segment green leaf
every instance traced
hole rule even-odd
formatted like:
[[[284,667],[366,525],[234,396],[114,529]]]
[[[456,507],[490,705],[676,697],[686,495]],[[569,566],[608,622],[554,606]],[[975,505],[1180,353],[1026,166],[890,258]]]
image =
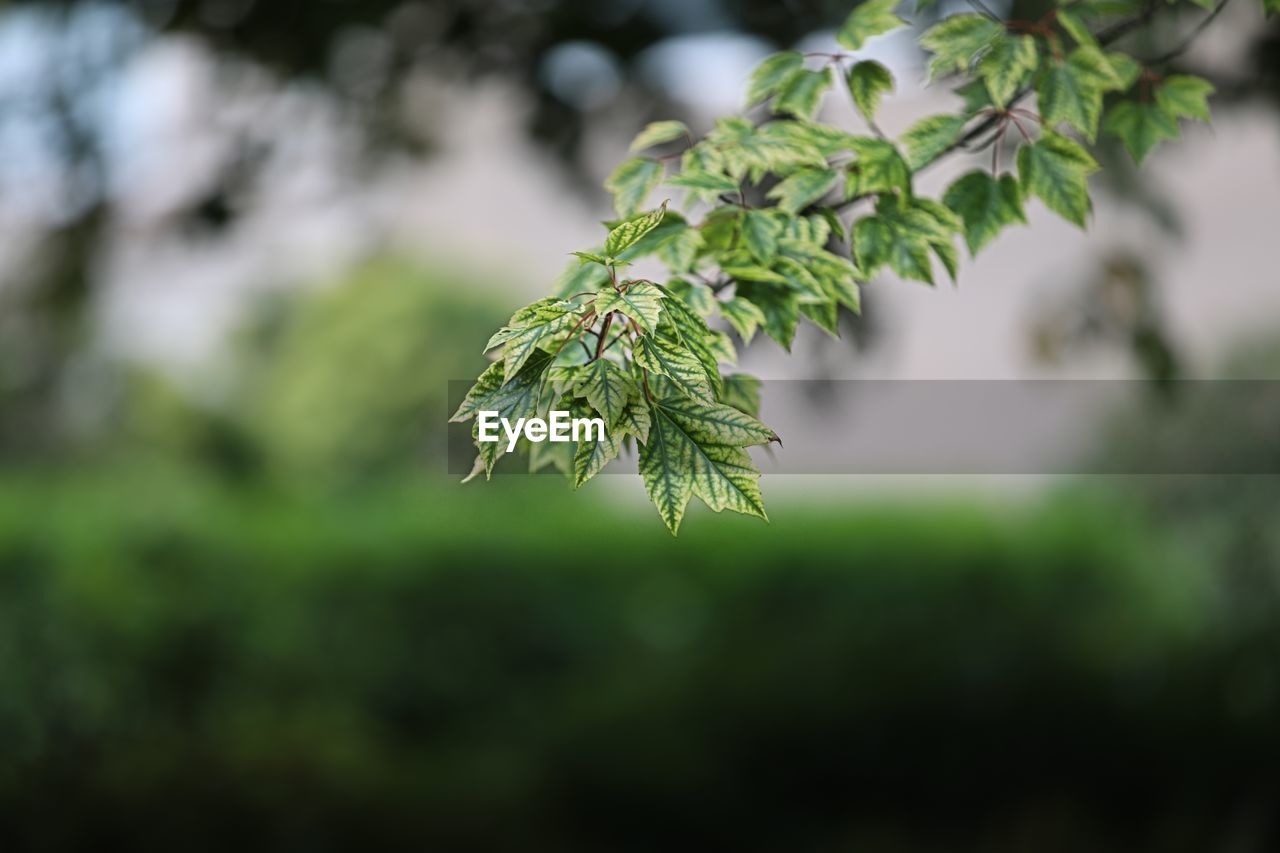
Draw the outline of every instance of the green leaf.
[[[947,18],[927,30],[919,39],[920,46],[935,55],[929,66],[929,77],[934,78],[953,72],[963,72],[968,70],[976,54],[985,49],[1005,31],[1003,25],[980,14],[966,13]]]
[[[787,280],[782,274],[771,269],[756,265],[745,263],[741,265],[724,265],[721,269],[724,273],[740,283],[747,282],[758,282],[776,284],[786,284]]]
[[[632,158],[621,163],[606,180],[603,187],[613,195],[615,208],[619,216],[630,217],[641,208],[650,193],[662,182],[664,171],[662,164],[656,160],[648,158]]]
[[[639,456],[639,470],[647,492],[669,530],[676,535],[693,492],[693,447],[667,419],[661,417],[653,406],[649,416],[652,423],[648,439],[642,444]]]
[[[622,435],[607,428],[601,435],[599,430],[592,430],[592,437],[588,438],[584,430],[577,441],[573,462],[574,477],[573,482],[575,488],[579,488],[601,471],[612,460],[619,456],[622,443]],[[597,416],[595,411],[579,404],[569,408],[573,417],[591,418]]]
[[[707,402],[679,396],[666,396],[656,405],[685,432],[700,442],[725,444],[741,447],[767,444],[778,439],[774,431],[752,416],[736,408],[717,401]]]
[[[787,51],[770,55],[755,68],[751,76],[746,99],[748,107],[754,105],[775,94],[783,83],[795,72],[803,68],[804,58],[799,52]]]
[[[998,107],[1006,107],[1028,74],[1034,71],[1040,60],[1034,37],[1027,35],[1005,35],[993,41],[990,48],[979,60],[976,72],[982,78],[993,103]]]
[[[903,135],[901,141],[907,152],[906,160],[912,170],[918,170],[932,161],[952,146],[959,137],[967,122],[967,118],[962,115],[936,115],[922,118],[910,127]]]
[[[1134,59],[1126,54],[1118,52],[1111,52],[1106,55],[1109,64],[1120,80],[1121,84],[1116,91],[1128,91],[1141,75],[1142,71],[1142,65]]]
[[[695,285],[683,279],[676,278],[666,284],[665,289],[669,295],[679,299],[682,303],[701,316],[708,316],[715,312],[718,304],[711,288],[705,285]]]
[[[1082,74],[1077,66],[1070,62],[1050,61],[1037,79],[1036,88],[1040,114],[1047,126],[1054,127],[1064,122],[1077,130],[1091,142],[1095,139],[1102,108],[1104,90],[1088,77]]]
[[[719,149],[728,173],[737,178],[748,177],[756,183],[768,172],[784,173],[806,166],[827,167],[825,156],[817,146],[792,137],[780,137],[774,132],[759,130],[748,121],[738,118],[720,119],[706,139]]]
[[[579,307],[572,303],[548,297],[516,312],[505,326],[493,335],[486,344],[486,351],[500,345],[504,346],[503,361],[505,366],[504,381],[510,381],[543,342],[571,329],[582,315],[573,313]]]
[[[1103,126],[1106,132],[1119,138],[1139,165],[1161,140],[1178,138],[1180,132],[1176,118],[1157,103],[1147,102],[1123,101],[1109,110]]]
[[[1086,176],[1099,168],[1095,160],[1078,144],[1067,138],[1047,130],[1035,143],[1021,147],[1018,152],[1018,168],[1022,192],[1036,195],[1053,211],[1082,228],[1091,209]]]
[[[760,410],[760,391],[761,381],[757,378],[746,374],[738,373],[725,376],[723,382],[723,388],[719,397],[720,402],[758,418]]]
[[[742,236],[745,246],[753,257],[761,264],[766,266],[771,263],[777,252],[777,241],[784,227],[777,217],[767,211],[757,210],[747,210],[742,219]]]
[[[852,65],[846,77],[846,83],[856,106],[860,113],[869,121],[874,120],[883,95],[894,91],[895,85],[891,72],[883,65],[873,60],[865,60]]]
[[[534,353],[512,379],[504,381],[505,370],[502,361],[496,362],[487,368],[468,392],[458,409],[450,418],[450,422],[463,422],[474,417],[478,411],[497,411],[499,416],[513,420],[535,416],[539,410],[544,388],[544,374],[553,360],[550,354],[540,350]],[[480,458],[487,478],[491,473],[497,459],[505,449],[505,442],[477,442]],[[477,435],[478,423],[473,429],[473,436]],[[473,471],[472,477],[479,471]]]
[[[628,402],[637,389],[631,376],[617,364],[605,358],[598,358],[577,370],[573,393],[586,399],[591,406],[602,415],[607,424],[612,425],[617,422]]]
[[[686,171],[667,179],[666,184],[689,191],[689,200],[713,201],[720,195],[726,193],[736,194],[739,190],[739,181],[724,175],[698,171]]]
[[[1006,226],[1016,222],[1027,223],[1022,207],[1020,191],[1016,181],[1012,175],[1003,175],[997,180],[984,170],[975,170],[966,174],[953,183],[944,194],[942,201],[962,218],[967,245],[974,256]]]
[[[833,337],[839,337],[838,326],[838,308],[834,301],[827,302],[801,302],[799,306],[801,314],[809,319],[816,325]]]
[[[807,269],[805,265],[790,257],[782,257],[777,260],[776,268],[783,276],[787,284],[796,294],[801,303],[813,303],[827,301],[828,296],[817,277]]]
[[[828,70],[814,71],[802,69],[795,72],[782,83],[772,104],[772,108],[775,113],[787,113],[808,119],[813,118],[821,102],[822,97],[832,80]]]
[[[837,33],[837,41],[845,48],[852,51],[860,50],[868,39],[889,32],[907,24],[892,12],[899,0],[866,0],[852,11]]]
[[[1056,20],[1060,27],[1081,46],[1098,47],[1098,41],[1081,19],[1067,9],[1058,9],[1056,15]]]
[[[758,327],[763,323],[765,318],[760,308],[748,300],[736,296],[721,303],[720,308],[721,313],[739,334],[744,343],[750,343]]]
[[[812,278],[817,279],[826,298],[835,300],[857,313],[860,307],[860,298],[857,287],[856,272],[851,261],[827,251],[821,244],[787,238],[780,241],[780,251],[792,259],[798,261]]]
[[[1091,84],[1104,91],[1114,91],[1125,88],[1125,79],[1116,69],[1112,60],[1099,49],[1091,46],[1081,46],[1070,54],[1067,61],[1081,80]]]
[[[737,296],[754,304],[759,310],[764,318],[760,325],[768,335],[789,351],[799,321],[799,304],[795,293],[785,286],[761,282],[739,281],[736,290]]]
[[[537,473],[549,465],[553,467],[568,478],[572,483],[573,477],[574,456],[576,448],[572,442],[556,442],[545,441],[529,443],[529,473]]]
[[[758,485],[759,473],[740,444],[760,441],[739,442],[743,433],[767,432],[764,442],[773,439],[772,432],[740,411],[718,404],[700,406],[678,397],[657,401],[650,407],[652,424],[648,441],[641,447],[640,471],[648,493],[671,532],[677,533],[689,499],[695,494],[714,511],[730,510],[767,519]],[[736,418],[747,418],[754,426],[742,426]]]
[[[1184,117],[1198,120],[1208,123],[1211,119],[1207,99],[1215,90],[1212,84],[1201,78],[1189,75],[1170,75],[1164,79],[1156,89],[1155,95],[1157,104],[1174,117]]]
[[[779,183],[768,191],[767,197],[777,200],[780,209],[793,214],[797,213],[810,203],[824,196],[835,184],[839,177],[839,172],[834,169],[805,168],[796,172]]]
[[[874,215],[862,218],[855,224],[853,245],[858,264],[863,273],[870,276],[886,264],[902,278],[917,280],[932,284],[933,279],[928,242],[904,233],[883,216]]]
[[[620,435],[634,435],[641,444],[647,442],[651,427],[651,419],[649,406],[637,395],[629,401],[618,420],[615,429]]]
[[[575,251],[570,254],[578,257],[583,263],[592,262],[608,267],[611,263],[611,259],[599,254],[588,252]],[[612,263],[617,263],[616,258]]]
[[[703,365],[689,348],[659,336],[648,335],[640,338],[636,343],[633,353],[634,360],[638,366],[668,378],[679,391],[689,396],[709,402],[714,400],[714,394]]]
[[[666,143],[683,137],[688,138],[690,134],[687,127],[683,122],[676,120],[664,120],[650,123],[637,135],[631,144],[630,151],[636,151]]]
[[[634,321],[646,332],[650,334],[655,333],[663,307],[664,294],[653,284],[645,281],[635,281],[629,283],[622,293],[610,286],[603,287],[597,294],[594,305],[597,314],[602,317],[612,311],[620,312]]]
[[[899,191],[910,194],[911,184],[911,173],[908,164],[891,142],[859,136],[853,140],[851,146],[858,158],[846,167],[845,198],[849,199],[875,193]]]
[[[666,334],[693,354],[702,366],[707,380],[714,390],[718,389],[720,382],[718,364],[719,360],[733,361],[737,356],[730,345],[722,349],[720,339],[723,333],[713,332],[702,318],[676,298],[668,298],[663,319],[666,324],[659,334]]]
[[[660,207],[646,214],[623,222],[610,231],[605,244],[605,254],[611,257],[616,257],[634,244],[659,225],[666,213],[668,203],[664,201]]]
[[[930,252],[936,253],[953,279],[957,261],[953,241],[954,235],[963,228],[963,221],[942,203],[920,197],[901,199],[895,196],[883,196],[878,200],[875,215],[858,221],[854,230],[854,249],[859,267],[868,276],[886,264],[901,277],[933,284]]]

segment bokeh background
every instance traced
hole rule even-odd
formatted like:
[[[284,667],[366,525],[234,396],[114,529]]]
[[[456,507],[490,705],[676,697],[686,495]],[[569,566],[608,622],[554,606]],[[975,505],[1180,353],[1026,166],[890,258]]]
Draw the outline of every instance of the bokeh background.
[[[509,475],[461,487],[443,464],[448,384],[484,368],[479,346],[515,306],[547,292],[573,250],[597,242],[610,209],[600,183],[647,120],[678,116],[700,131],[738,104],[749,67],[772,49],[830,45],[848,0],[156,0],[131,2],[0,3],[0,850],[167,849],[648,850],[675,844],[706,849],[910,851],[1262,851],[1280,848],[1280,485],[1273,476],[1007,477],[765,476],[771,524],[695,510],[672,541],[631,476],[602,477],[574,495],[559,478]],[[1280,28],[1251,0],[1235,0],[1178,63],[1216,84],[1214,128],[1188,127],[1139,173],[1108,143],[1093,228],[1082,234],[1039,210],[964,269],[957,289],[877,279],[839,341],[807,328],[789,358],[764,341],[742,353],[743,368],[767,378],[1008,379],[1280,379]],[[1160,470],[1277,470],[1280,410],[1262,398],[1231,412],[1155,391],[1145,404],[1071,424],[1105,454]],[[945,88],[927,89],[911,32],[869,46],[900,81],[882,122],[890,134],[954,103]],[[1205,13],[1184,2],[1134,48],[1166,46]],[[968,165],[957,161],[929,176],[932,191]],[[1015,0],[1013,17],[1038,17],[1037,4]],[[921,23],[965,7],[943,1]],[[828,117],[855,121],[834,98]]]

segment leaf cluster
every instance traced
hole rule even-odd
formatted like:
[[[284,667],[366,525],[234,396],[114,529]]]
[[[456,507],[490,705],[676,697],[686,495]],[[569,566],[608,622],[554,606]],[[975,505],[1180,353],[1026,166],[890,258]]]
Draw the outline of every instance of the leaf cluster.
[[[453,419],[466,420],[483,407],[517,418],[539,415],[554,406],[605,420],[608,437],[576,446],[530,445],[529,467],[555,466],[581,487],[628,447],[635,448],[646,491],[674,534],[693,495],[712,508],[765,517],[756,468],[744,448],[777,440],[759,417],[758,382],[745,374],[722,372],[760,331],[788,350],[803,320],[837,336],[841,312],[860,312],[860,286],[883,272],[933,285],[941,273],[955,282],[960,270],[959,242],[975,256],[1008,226],[1027,222],[1026,206],[1033,198],[1076,226],[1085,227],[1091,210],[1088,176],[1100,167],[1089,150],[1100,132],[1116,135],[1139,162],[1161,141],[1178,137],[1180,119],[1208,120],[1209,83],[1187,75],[1168,75],[1108,46],[1115,20],[1147,13],[1130,3],[1065,0],[1036,22],[997,20],[985,12],[952,14],[920,35],[933,80],[954,80],[960,103],[953,111],[923,117],[894,138],[876,124],[880,104],[896,87],[890,69],[860,54],[869,40],[905,27],[894,0],[868,0],[855,7],[837,33],[840,53],[809,55],[784,50],[762,60],[747,81],[744,113],[721,118],[699,139],[681,121],[656,121],[637,134],[627,158],[605,180],[617,214],[601,246],[579,253],[551,296],[519,310],[488,342],[498,357],[473,388]],[[991,166],[965,172],[934,199],[917,191],[915,176],[941,158],[962,151],[990,151]],[[822,121],[824,100],[842,88],[865,127],[850,129]],[[667,269],[660,281],[625,277],[626,267],[650,257]],[[660,186],[680,194],[682,212],[647,205]],[[495,444],[480,444],[476,472],[491,473],[501,452]],[[1035,112],[1023,105],[1034,94]]]

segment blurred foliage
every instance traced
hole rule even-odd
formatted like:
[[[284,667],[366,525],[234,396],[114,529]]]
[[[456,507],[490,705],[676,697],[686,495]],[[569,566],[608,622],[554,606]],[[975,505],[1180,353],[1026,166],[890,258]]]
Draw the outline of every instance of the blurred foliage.
[[[1280,474],[1280,339],[1273,332],[1244,343],[1229,354],[1217,378],[1174,386],[1168,393],[1148,398],[1116,413],[1108,428],[1098,436],[1102,465],[1115,469],[1152,473],[1115,482],[1116,492],[1147,511],[1173,534],[1180,546],[1197,559],[1214,566],[1226,595],[1231,595],[1233,617],[1241,634],[1266,634],[1280,623]]]
[[[1065,502],[1004,522],[984,512],[941,506],[781,513],[769,528],[705,513],[678,542],[611,510],[566,501],[544,481],[504,477],[484,493],[389,487],[354,498],[286,499],[261,490],[229,492],[187,475],[134,466],[89,477],[8,479],[0,487],[0,827],[15,848],[260,849],[649,850],[677,835],[690,846],[745,850],[1133,850],[1274,849],[1277,829],[1265,807],[1277,781],[1276,629],[1242,638],[1210,578],[1159,545],[1159,537],[1125,512]],[[569,529],[609,530],[610,547],[597,558],[573,545]],[[483,535],[491,518],[503,518],[502,536]]]
[[[239,385],[227,408],[243,421],[259,452],[284,474],[315,481],[383,474],[444,457],[449,381],[464,379],[487,364],[476,344],[504,313],[483,295],[497,289],[482,287],[470,277],[437,270],[430,272],[401,261],[381,258],[357,268],[335,286],[302,296],[294,310],[282,312],[276,329],[259,331],[242,357]]]

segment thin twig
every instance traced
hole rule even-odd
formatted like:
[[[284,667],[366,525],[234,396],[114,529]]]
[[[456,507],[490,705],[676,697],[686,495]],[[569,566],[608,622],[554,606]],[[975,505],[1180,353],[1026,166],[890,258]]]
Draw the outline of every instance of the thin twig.
[[[1144,65],[1159,65],[1164,64],[1176,58],[1186,52],[1197,37],[1205,30],[1227,5],[1231,0],[1219,0],[1215,7],[1174,47],[1164,53],[1150,59],[1142,60]]]
[[[981,0],[968,0],[970,6],[993,21],[1001,22],[1003,20]]]

